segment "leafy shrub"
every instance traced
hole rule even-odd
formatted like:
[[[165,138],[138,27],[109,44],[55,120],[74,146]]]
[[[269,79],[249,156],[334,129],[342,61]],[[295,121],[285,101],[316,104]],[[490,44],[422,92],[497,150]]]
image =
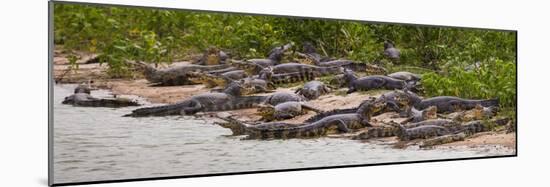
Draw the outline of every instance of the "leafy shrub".
[[[443,95],[463,97],[464,98],[476,98],[480,99],[499,98],[501,106],[508,107],[515,107],[516,103],[516,64],[512,62],[507,62],[500,60],[496,60],[483,63],[481,63],[480,67],[471,71],[464,70],[464,67],[456,66],[451,68],[443,75],[433,72],[423,74],[422,83],[426,96],[430,97]]]

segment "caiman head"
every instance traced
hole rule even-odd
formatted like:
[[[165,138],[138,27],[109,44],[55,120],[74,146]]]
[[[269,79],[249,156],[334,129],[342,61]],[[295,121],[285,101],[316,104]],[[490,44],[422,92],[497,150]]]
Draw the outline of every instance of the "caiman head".
[[[473,113],[475,119],[483,119],[484,117],[484,107],[478,104],[479,105],[477,105],[472,109],[472,113]]]
[[[466,122],[476,120],[480,120],[485,119],[485,108],[482,106],[478,104],[473,109],[459,113],[455,120]]]
[[[344,69],[343,76],[344,74],[343,78],[347,86],[348,85],[350,84],[350,83],[358,78],[354,73],[354,71],[349,69]]]
[[[394,44],[391,42],[387,40],[384,42],[384,48],[385,50],[389,48],[394,48]]]
[[[220,64],[221,60],[220,54],[220,50],[217,48],[213,46],[210,46],[207,50],[204,61],[205,66],[206,65],[216,65]]]
[[[405,92],[400,90],[395,90],[395,95],[394,99],[396,103],[397,104],[401,106],[410,106],[412,105],[412,101],[411,98],[408,93]]]
[[[437,113],[437,107],[435,106],[431,106],[427,108],[422,111],[422,115],[423,119],[427,120],[430,119],[436,119],[438,118]]]
[[[128,61],[126,61],[126,63],[131,65],[135,70],[142,73],[144,77],[148,80],[154,80],[158,79],[156,72],[158,71],[156,68],[146,63],[139,61],[134,62]]]
[[[265,68],[257,64],[251,62],[241,61],[231,61],[231,66],[233,66],[239,69],[242,69],[248,75],[253,75]]]
[[[396,122],[392,120],[388,123],[387,124],[393,127],[394,127],[394,133],[397,137],[402,138],[405,133],[406,129],[403,125]]]
[[[275,110],[274,106],[270,105],[268,105],[262,104],[261,106],[260,104],[257,110],[257,114],[261,116],[263,120],[268,121],[270,121],[274,116]]]
[[[218,76],[213,75],[203,72],[193,71],[195,72],[187,72],[186,75],[188,80],[194,83],[201,84],[203,84],[210,88],[213,87],[219,86],[223,86],[227,85],[227,81],[223,78]]]
[[[244,94],[246,94],[250,91],[248,86],[243,86],[241,82],[235,81],[234,81],[227,85],[228,86],[224,89],[223,93],[237,97],[239,97],[243,95]]]
[[[357,113],[365,120],[369,121],[374,113],[377,113],[385,109],[387,105],[387,101],[384,95],[380,97],[367,100],[360,104],[358,108]]]
[[[245,134],[246,128],[246,127],[242,125],[239,121],[230,117],[225,117],[227,118],[221,117],[217,117],[220,119],[224,120],[224,122],[215,122],[213,123],[222,127],[230,129],[232,131],[233,135],[241,135]]]
[[[234,82],[230,83],[230,86],[233,85],[233,87],[237,87],[238,88],[239,96],[246,95],[250,95],[256,93],[260,92],[259,91],[256,86],[255,86],[252,84],[247,84],[245,80],[242,80],[238,81],[232,81]]]
[[[62,100],[62,104],[73,104],[71,103],[75,102],[75,95],[73,95],[65,97],[63,101]]]
[[[194,83],[201,84],[206,84],[208,82],[209,78],[209,77],[206,73],[202,72],[195,71],[193,72],[188,72],[186,73],[187,77],[188,80]]]
[[[402,91],[408,95],[406,96],[408,96],[412,106],[413,105],[414,105],[422,101],[422,99],[416,94],[407,89],[403,89]]]
[[[96,89],[92,87],[92,85],[94,82],[93,80],[89,80],[89,81],[84,82],[78,85],[74,90],[74,94],[81,93],[91,94],[91,91]]]
[[[268,55],[268,59],[274,60],[275,61],[280,62],[285,54],[289,51],[288,48],[289,50],[292,46],[292,43],[290,43],[285,45],[277,47],[276,47],[271,50]]]

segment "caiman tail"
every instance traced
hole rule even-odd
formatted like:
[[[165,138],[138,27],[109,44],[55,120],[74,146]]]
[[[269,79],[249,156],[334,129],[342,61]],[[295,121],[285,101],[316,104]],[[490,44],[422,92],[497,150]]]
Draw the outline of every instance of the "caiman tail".
[[[358,139],[362,140],[374,138],[379,138],[386,137],[395,136],[396,133],[395,132],[397,128],[393,126],[385,125],[387,126],[380,126],[372,127],[368,128],[366,132],[363,132],[352,138],[354,139]]]
[[[246,96],[242,97],[236,97],[232,100],[226,103],[220,105],[204,106],[204,110],[202,110],[206,112],[211,111],[219,111],[236,110],[240,109],[253,108],[265,102],[267,96]]]
[[[158,116],[179,115],[181,115],[181,111],[184,107],[188,105],[188,103],[186,102],[181,102],[183,103],[172,104],[160,106],[141,108],[132,111],[132,113],[124,115],[123,117],[137,117]]]
[[[507,125],[510,120],[512,119],[508,118],[501,118],[499,119],[495,119],[487,121],[483,121],[479,120],[477,121],[473,121],[463,124],[462,127],[463,128],[461,131],[467,134],[472,134],[482,132],[490,131],[497,127]]]
[[[341,109],[337,109],[325,112],[322,112],[315,115],[305,120],[304,123],[312,123],[324,118],[328,116],[340,114],[354,113],[356,112],[358,108],[357,107],[355,108]]]
[[[315,75],[315,76],[319,77],[320,76],[325,76],[338,74],[343,73],[344,69],[344,68],[336,66],[332,67],[321,67],[317,70],[319,71],[314,71]]]
[[[483,107],[498,107],[499,105],[499,100],[500,99],[497,98],[493,99],[481,100],[480,103]]]
[[[356,72],[365,72],[369,75],[384,75],[388,73],[388,72],[385,68],[375,65],[368,64],[364,63],[351,63],[341,66],[347,69],[350,69]]]
[[[290,73],[278,74],[272,75],[270,79],[270,82],[274,84],[286,84],[298,82],[303,82],[307,81],[312,80],[315,78],[313,71],[309,70],[302,70],[304,71]]]

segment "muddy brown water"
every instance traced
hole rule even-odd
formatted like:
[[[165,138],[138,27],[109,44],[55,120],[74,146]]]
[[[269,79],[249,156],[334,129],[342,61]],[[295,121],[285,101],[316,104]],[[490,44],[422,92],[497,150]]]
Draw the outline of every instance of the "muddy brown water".
[[[381,163],[393,162],[488,156],[512,154],[514,150],[492,145],[469,148],[442,148],[425,150],[414,147],[403,149],[395,149],[390,145],[373,142],[364,143],[354,140],[339,138],[298,139],[261,141],[257,140],[239,140],[243,137],[228,136],[230,131],[210,123],[208,119],[202,119],[188,116],[135,118],[121,117],[137,107],[119,108],[121,109],[76,107],[61,104],[62,99],[71,94],[76,85],[55,85],[54,90],[54,116],[53,175],[55,183],[92,181],[205,174],[282,169]],[[92,95],[99,97],[109,97],[110,93],[104,90],[92,91]]]

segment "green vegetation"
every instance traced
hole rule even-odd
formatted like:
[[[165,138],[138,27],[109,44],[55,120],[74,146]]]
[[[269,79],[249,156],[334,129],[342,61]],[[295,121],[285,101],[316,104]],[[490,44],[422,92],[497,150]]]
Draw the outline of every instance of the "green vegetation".
[[[452,95],[467,98],[499,98],[501,106],[511,107],[515,107],[516,102],[516,64],[502,61],[503,60],[496,60],[490,63],[483,63],[480,67],[470,71],[466,71],[463,67],[457,66],[450,68],[448,72],[443,74],[431,73],[423,74],[422,81],[427,97],[428,96]]]
[[[313,42],[321,54],[336,58],[345,58],[368,63],[380,61],[393,71],[406,70],[424,74],[423,84],[426,96],[451,95],[472,98],[481,98],[498,97],[505,106],[514,107],[516,96],[516,33],[486,30],[453,28],[425,27],[409,25],[373,24],[368,23],[264,16],[252,16],[236,14],[214,13],[136,8],[110,7],[64,4],[56,3],[54,10],[54,36],[55,44],[63,45],[66,51],[86,51],[100,54],[100,62],[109,64],[109,73],[114,77],[127,76],[131,73],[123,62],[127,60],[139,60],[151,63],[169,63],[175,60],[188,59],[190,55],[196,54],[211,46],[217,46],[231,53],[235,59],[264,57],[275,46],[294,41],[298,51],[303,42]],[[401,60],[397,66],[392,66],[381,56],[384,40],[392,40],[401,51]],[[481,68],[465,72],[464,68],[476,62],[481,62]]]

